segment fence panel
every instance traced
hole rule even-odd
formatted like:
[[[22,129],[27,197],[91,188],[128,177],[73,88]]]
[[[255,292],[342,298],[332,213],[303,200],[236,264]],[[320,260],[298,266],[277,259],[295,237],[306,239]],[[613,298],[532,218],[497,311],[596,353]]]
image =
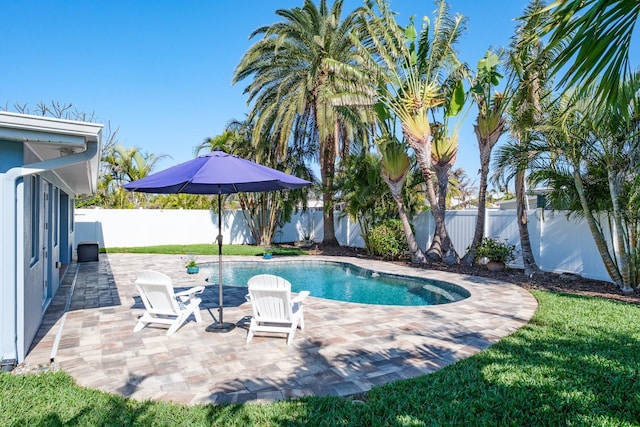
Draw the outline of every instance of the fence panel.
[[[430,246],[432,241],[432,237],[435,229],[435,225],[432,216],[430,212],[422,212],[413,217],[413,222],[415,237],[419,247],[425,252]]]
[[[586,221],[580,218],[573,218],[569,220],[563,212],[545,212],[545,216],[541,221],[540,267],[545,271],[566,272],[577,274],[584,277],[600,280],[610,280],[596,246]]]
[[[457,210],[455,211],[447,211],[445,217],[445,225],[457,252],[460,257],[464,256],[467,248],[472,242],[477,219],[477,215],[476,211],[466,210]]]
[[[214,243],[218,233],[216,213],[209,210],[153,210],[147,209],[125,210],[95,209],[77,209],[75,213],[75,242],[98,241],[101,247],[127,247],[172,244]],[[577,219],[567,220],[562,212],[543,211],[538,209],[528,212],[529,230],[533,253],[540,268],[546,271],[569,272],[600,280],[610,280],[598,252],[590,232],[584,221]],[[312,239],[321,243],[323,235],[323,210],[310,210],[306,212],[295,214],[290,222],[282,226],[276,233],[274,241],[278,243],[300,241],[312,229]],[[484,236],[505,239],[520,250],[520,241],[515,210],[488,210]],[[476,211],[448,211],[445,218],[447,227],[458,254],[462,256],[471,242],[475,228]],[[223,242],[234,244],[252,244],[253,240],[241,211],[227,211],[223,215]],[[355,247],[364,247],[364,242],[357,223],[345,217],[340,219],[336,211],[335,232],[340,245]],[[424,251],[429,247],[435,228],[431,212],[426,212],[415,216],[413,223],[417,242]],[[520,257],[511,265],[522,267],[522,262]]]
[[[274,243],[285,243],[301,241],[307,236],[314,240],[322,236],[323,214],[322,210],[313,208],[304,212],[300,211],[292,215],[291,220],[282,226],[277,228],[274,238]]]

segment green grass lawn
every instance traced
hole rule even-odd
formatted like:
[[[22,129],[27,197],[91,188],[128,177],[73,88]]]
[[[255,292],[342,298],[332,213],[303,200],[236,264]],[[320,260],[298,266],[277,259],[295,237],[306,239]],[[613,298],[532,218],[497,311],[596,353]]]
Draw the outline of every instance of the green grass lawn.
[[[440,425],[585,426],[623,426],[640,425],[640,330],[638,326],[639,306],[597,298],[533,291],[540,303],[538,311],[528,325],[486,350],[432,374],[375,388],[354,403],[352,399],[333,397],[314,397],[276,403],[215,406],[187,406],[157,402],[140,402],[76,386],[71,378],[62,372],[19,376],[0,374],[0,425],[160,425],[238,425],[300,426],[304,425],[345,426],[385,425],[404,426]]]
[[[99,249],[101,253],[135,253],[158,254],[182,254],[205,255],[218,255],[218,248],[217,244],[192,244],[190,245],[164,245],[141,247],[123,247],[103,248]],[[265,247],[252,245],[222,245],[222,255],[262,255],[265,251]],[[308,251],[299,248],[281,247],[275,246],[270,248],[274,255],[286,255],[290,256],[303,255],[308,255]]]

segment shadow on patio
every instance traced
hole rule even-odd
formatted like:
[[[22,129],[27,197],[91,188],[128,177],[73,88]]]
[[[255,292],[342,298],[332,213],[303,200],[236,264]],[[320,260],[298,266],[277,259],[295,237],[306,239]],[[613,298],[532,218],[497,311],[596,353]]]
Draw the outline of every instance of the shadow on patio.
[[[535,299],[520,287],[503,283],[471,282],[460,276],[396,266],[378,261],[342,259],[376,271],[393,270],[394,274],[422,275],[463,284],[471,293],[471,298],[451,304],[432,306],[404,307],[355,304],[310,297],[305,302],[306,329],[297,333],[292,345],[288,346],[284,337],[256,336],[251,343],[246,343],[246,324],[251,314],[250,305],[244,301],[245,288],[224,287],[225,321],[235,322],[238,327],[229,333],[209,333],[204,330],[217,316],[217,286],[207,284],[203,275],[186,275],[178,255],[103,254],[99,262],[82,264],[55,360],[59,368],[69,373],[81,385],[144,400],[149,399],[190,403],[218,403],[277,400],[308,395],[350,395],[367,391],[373,386],[428,373],[482,350],[527,322],[536,309]],[[172,337],[166,337],[164,328],[150,326],[135,334],[133,328],[143,309],[136,293],[134,283],[137,270],[154,269],[169,274],[180,288],[199,284],[206,285],[201,311],[203,323],[198,324],[191,318]],[[42,356],[50,354],[47,344],[53,341],[57,328],[43,324],[41,338],[27,357],[27,363],[42,363]]]

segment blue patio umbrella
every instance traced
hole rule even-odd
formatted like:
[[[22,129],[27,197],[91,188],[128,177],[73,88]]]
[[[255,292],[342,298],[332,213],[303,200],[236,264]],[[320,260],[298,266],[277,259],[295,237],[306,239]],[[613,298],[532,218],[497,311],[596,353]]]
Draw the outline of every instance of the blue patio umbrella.
[[[166,194],[218,194],[218,229],[219,233],[217,237],[219,261],[219,318],[218,322],[207,327],[207,331],[214,332],[226,332],[234,328],[234,324],[223,322],[222,252],[221,215],[221,195],[242,192],[264,192],[268,191],[297,189],[310,185],[310,182],[288,174],[218,150],[185,162],[124,185],[125,190],[138,192]]]

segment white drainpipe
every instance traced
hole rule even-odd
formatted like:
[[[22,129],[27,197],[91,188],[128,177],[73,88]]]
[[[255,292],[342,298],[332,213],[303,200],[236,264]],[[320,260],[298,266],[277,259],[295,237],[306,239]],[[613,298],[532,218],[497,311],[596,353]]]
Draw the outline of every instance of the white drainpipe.
[[[17,220],[16,216],[17,204],[17,182],[20,178],[90,160],[98,154],[98,142],[88,142],[86,150],[80,153],[60,157],[13,168],[2,175],[2,181],[0,185],[0,200],[3,207],[0,211],[0,282],[3,292],[0,307],[1,334],[0,349],[0,363],[3,370],[9,370],[20,360],[24,358],[24,350],[18,348],[18,302],[17,295],[18,286],[24,286],[21,274],[21,283],[18,283],[17,270],[24,267],[18,265],[18,252],[22,253],[23,248],[17,248]]]

